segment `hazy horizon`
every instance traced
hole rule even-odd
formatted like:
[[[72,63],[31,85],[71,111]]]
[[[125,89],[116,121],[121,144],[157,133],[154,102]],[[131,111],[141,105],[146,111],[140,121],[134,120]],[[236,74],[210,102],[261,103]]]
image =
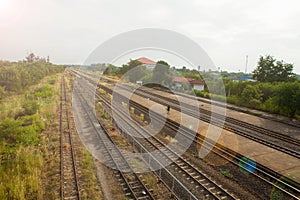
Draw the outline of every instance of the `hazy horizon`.
[[[85,1],[81,0],[70,1],[47,0],[43,1],[33,0],[28,1],[22,0],[0,0],[0,30],[1,34],[0,41],[0,60],[18,61],[23,59],[28,53],[32,52],[42,57],[50,56],[51,62],[58,64],[82,64],[92,51],[103,42],[120,33],[142,28],[158,28],[172,30],[187,36],[196,42],[206,51],[217,67],[224,71],[235,72],[245,72],[246,55],[248,55],[248,67],[247,72],[252,72],[256,66],[259,56],[272,55],[278,60],[283,60],[288,63],[294,63],[294,73],[300,74],[300,45],[300,20],[300,9],[299,2],[295,0],[279,1],[266,0],[238,1],[234,0],[202,1],[196,0],[187,2],[170,0],[163,1],[137,0],[128,1],[94,0]],[[172,65],[180,67],[181,61],[165,59]],[[158,55],[153,56],[143,55],[153,60],[164,59]]]

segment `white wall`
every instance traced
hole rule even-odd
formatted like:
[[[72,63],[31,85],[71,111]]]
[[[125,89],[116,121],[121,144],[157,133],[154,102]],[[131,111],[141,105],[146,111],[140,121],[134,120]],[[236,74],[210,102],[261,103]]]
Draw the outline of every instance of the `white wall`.
[[[153,70],[155,67],[155,65],[151,64],[142,64],[149,70]]]
[[[181,83],[177,83],[176,81],[175,86],[175,87],[180,88],[182,87],[182,84]]]
[[[194,84],[193,87],[194,90],[203,91],[204,89],[204,85],[202,85]]]

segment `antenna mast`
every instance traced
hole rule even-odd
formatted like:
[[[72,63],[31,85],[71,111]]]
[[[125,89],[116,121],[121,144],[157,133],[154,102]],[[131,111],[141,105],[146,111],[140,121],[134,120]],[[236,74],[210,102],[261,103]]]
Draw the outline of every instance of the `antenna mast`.
[[[245,74],[247,74],[247,70],[248,60],[248,55],[246,55],[246,63],[245,70]]]

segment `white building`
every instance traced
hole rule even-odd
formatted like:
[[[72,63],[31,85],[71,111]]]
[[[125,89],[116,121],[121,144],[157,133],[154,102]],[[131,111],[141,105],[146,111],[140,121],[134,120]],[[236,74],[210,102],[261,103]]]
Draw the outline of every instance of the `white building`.
[[[173,77],[173,84],[175,87],[175,89],[184,90],[184,85],[185,85],[190,89],[201,91],[203,91],[204,90],[205,82],[192,78],[178,77]]]

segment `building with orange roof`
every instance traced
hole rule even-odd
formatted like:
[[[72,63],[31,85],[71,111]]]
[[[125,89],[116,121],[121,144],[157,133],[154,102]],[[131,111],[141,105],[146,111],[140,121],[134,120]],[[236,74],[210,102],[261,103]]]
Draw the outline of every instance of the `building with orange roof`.
[[[176,89],[180,90],[184,90],[184,86],[188,87],[190,89],[201,91],[205,90],[204,89],[205,83],[206,82],[198,80],[193,78],[179,77],[173,77],[173,85],[175,88]]]
[[[156,65],[156,62],[149,59],[145,57],[142,57],[138,59],[135,59],[143,64],[143,66],[144,66],[149,70],[153,70]]]

